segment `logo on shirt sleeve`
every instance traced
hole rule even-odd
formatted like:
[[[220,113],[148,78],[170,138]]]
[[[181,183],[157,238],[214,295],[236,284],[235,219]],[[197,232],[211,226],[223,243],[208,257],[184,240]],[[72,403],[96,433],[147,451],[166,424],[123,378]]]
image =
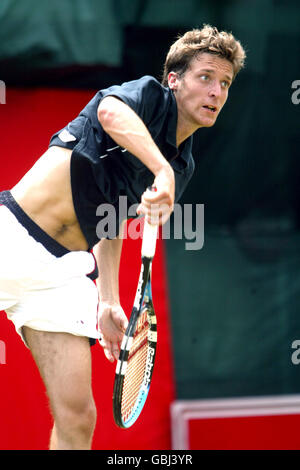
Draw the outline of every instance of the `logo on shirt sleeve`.
[[[66,143],[68,142],[75,141],[77,140],[75,136],[73,136],[70,132],[65,129],[64,130],[60,132],[58,136],[61,141]]]

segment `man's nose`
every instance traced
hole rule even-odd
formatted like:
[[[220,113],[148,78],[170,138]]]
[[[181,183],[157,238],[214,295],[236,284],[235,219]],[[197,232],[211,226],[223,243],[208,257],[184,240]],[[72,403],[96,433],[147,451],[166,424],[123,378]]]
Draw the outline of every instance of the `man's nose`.
[[[221,86],[219,82],[215,80],[215,81],[212,82],[209,92],[209,96],[212,97],[219,97],[221,94]]]

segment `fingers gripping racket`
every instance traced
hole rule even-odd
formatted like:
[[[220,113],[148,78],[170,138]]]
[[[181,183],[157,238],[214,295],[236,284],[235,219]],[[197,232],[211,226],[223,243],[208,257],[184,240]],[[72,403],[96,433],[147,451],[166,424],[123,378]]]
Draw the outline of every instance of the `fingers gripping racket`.
[[[142,264],[135,299],[128,326],[124,335],[120,350],[119,358],[116,369],[113,396],[113,409],[114,419],[117,425],[122,428],[128,428],[133,425],[139,416],[142,410],[148,395],[153,369],[156,351],[157,335],[157,323],[152,301],[151,280],[151,273],[152,261],[155,253],[157,233],[157,226],[151,225],[145,221],[141,254],[142,258]]]

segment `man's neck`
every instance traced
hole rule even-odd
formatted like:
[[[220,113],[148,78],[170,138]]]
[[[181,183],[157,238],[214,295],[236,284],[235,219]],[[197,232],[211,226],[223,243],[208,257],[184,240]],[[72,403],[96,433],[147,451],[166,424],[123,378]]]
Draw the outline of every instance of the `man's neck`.
[[[178,148],[182,143],[199,129],[199,126],[194,125],[191,123],[189,123],[182,119],[181,120],[179,115],[178,118],[176,134],[176,143]]]

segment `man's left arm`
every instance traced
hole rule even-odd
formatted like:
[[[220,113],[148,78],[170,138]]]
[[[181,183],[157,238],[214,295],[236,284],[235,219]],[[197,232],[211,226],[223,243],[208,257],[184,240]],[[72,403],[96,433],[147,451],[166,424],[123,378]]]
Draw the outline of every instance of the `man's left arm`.
[[[119,355],[119,343],[121,342],[128,323],[127,318],[120,304],[119,291],[119,271],[123,240],[120,234],[117,238],[111,240],[103,239],[94,247],[94,254],[97,261],[99,271],[99,275],[96,282],[99,293],[99,327],[102,339],[100,342],[104,350],[105,355],[109,361],[113,362]]]

